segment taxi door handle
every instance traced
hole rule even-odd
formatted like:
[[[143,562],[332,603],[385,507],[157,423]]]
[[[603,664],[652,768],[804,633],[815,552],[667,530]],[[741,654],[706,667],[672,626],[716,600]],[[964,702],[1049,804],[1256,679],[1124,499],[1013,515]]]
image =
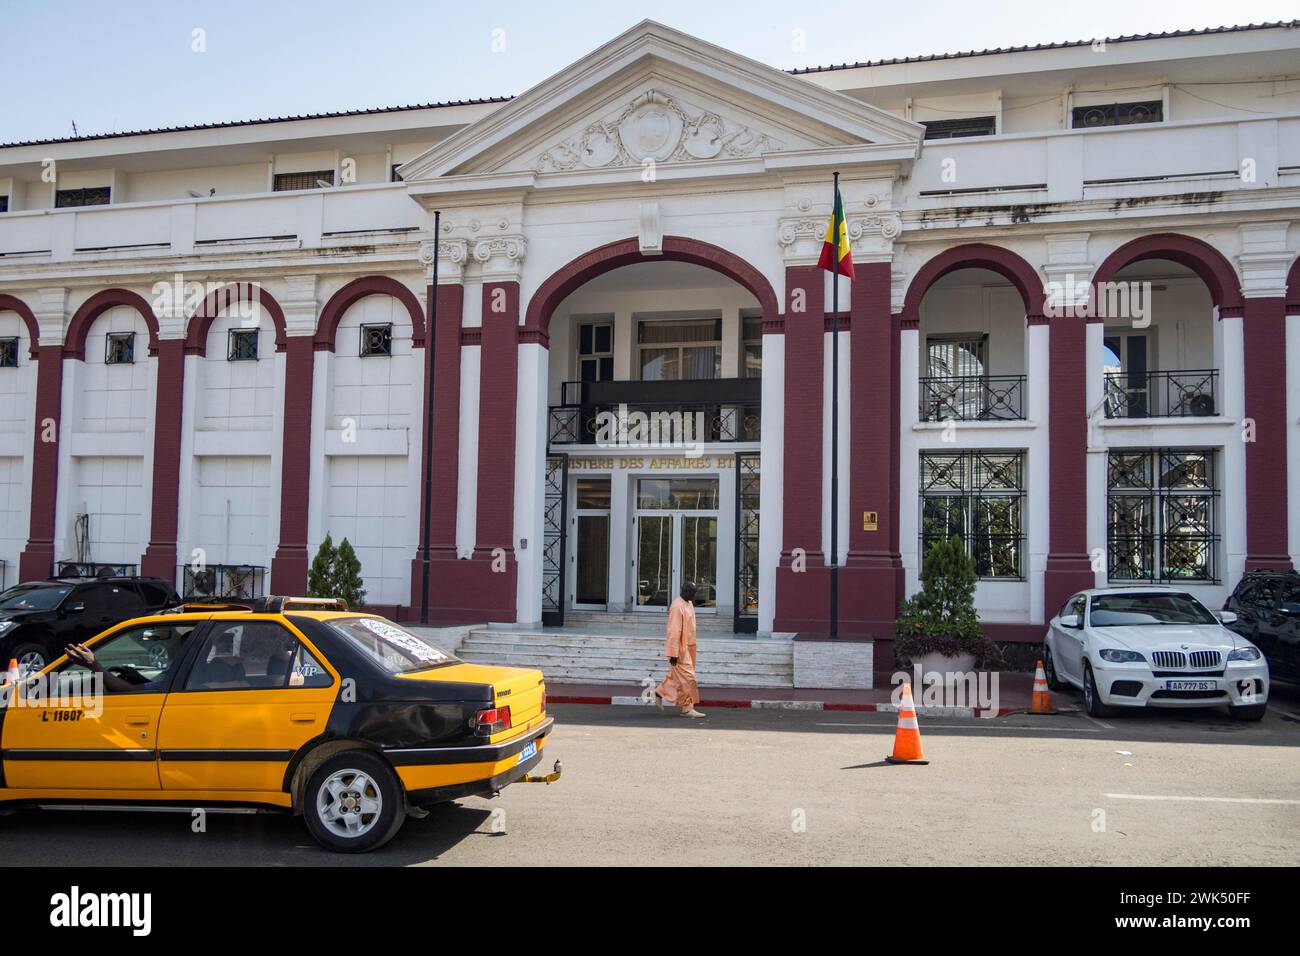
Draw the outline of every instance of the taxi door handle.
[[[290,721],[293,723],[314,723],[316,719],[316,715],[312,713],[295,713],[290,715]]]
[[[127,715],[125,719],[128,726],[147,726],[151,721],[150,715]]]

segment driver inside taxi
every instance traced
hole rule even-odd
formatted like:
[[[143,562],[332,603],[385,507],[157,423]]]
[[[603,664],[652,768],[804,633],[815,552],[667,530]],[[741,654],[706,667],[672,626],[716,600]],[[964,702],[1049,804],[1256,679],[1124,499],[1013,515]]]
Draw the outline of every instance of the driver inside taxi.
[[[105,690],[119,692],[130,691],[150,682],[148,678],[133,668],[124,667],[114,668],[120,673],[114,673],[105,669],[89,648],[82,644],[69,644],[64,648],[68,658],[84,665],[92,671],[103,675]]]

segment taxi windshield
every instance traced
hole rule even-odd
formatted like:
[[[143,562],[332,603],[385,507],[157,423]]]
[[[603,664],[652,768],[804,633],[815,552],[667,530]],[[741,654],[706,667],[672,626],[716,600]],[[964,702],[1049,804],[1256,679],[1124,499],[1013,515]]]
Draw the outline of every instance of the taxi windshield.
[[[347,639],[388,672],[394,674],[423,669],[454,661],[452,656],[425,637],[407,630],[389,621],[379,618],[358,617],[327,620],[326,624]]]

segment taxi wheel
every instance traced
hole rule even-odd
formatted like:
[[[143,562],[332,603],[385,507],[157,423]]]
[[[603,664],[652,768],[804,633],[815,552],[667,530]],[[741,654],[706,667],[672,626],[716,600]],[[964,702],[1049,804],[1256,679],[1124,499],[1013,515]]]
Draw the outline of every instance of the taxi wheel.
[[[363,852],[375,849],[389,841],[397,832],[405,818],[402,790],[391,768],[379,757],[362,750],[353,750],[338,754],[326,760],[310,778],[303,798],[303,814],[308,829],[317,842],[328,849],[343,852]]]

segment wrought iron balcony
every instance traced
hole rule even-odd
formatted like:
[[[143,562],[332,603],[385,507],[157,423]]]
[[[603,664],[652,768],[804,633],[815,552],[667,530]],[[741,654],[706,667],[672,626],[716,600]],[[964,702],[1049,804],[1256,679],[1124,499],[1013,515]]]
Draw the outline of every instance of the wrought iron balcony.
[[[927,422],[948,421],[1012,421],[1024,419],[1024,390],[1026,375],[1012,376],[946,376],[926,377],[920,378],[920,419]]]
[[[181,596],[183,600],[196,602],[234,600],[251,600],[265,596],[265,581],[267,569],[261,566],[209,564],[197,569],[190,565],[181,565]]]
[[[137,575],[138,566],[134,564],[119,564],[96,562],[59,561],[56,567],[56,577],[65,578],[96,578],[129,577]]]
[[[1218,384],[1218,371],[1214,369],[1203,370],[1151,371],[1140,373],[1105,373],[1105,414],[1107,418],[1208,417],[1219,413]]]
[[[623,427],[628,447],[671,447],[679,443],[730,442],[758,442],[761,435],[761,379],[755,378],[666,381],[565,382],[562,386],[562,402],[548,409],[548,441],[550,445],[589,445],[602,443],[602,436]]]

